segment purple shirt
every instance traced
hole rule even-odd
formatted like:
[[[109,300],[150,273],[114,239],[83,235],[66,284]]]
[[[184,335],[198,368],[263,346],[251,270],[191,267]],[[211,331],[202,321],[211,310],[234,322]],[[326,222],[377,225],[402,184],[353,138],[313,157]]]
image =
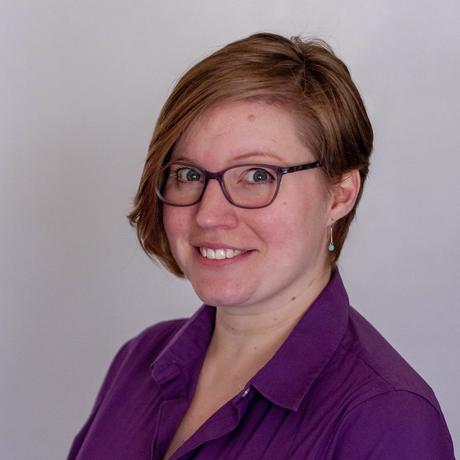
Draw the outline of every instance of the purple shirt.
[[[445,460],[454,459],[452,442],[438,403],[431,389],[366,320],[350,306],[340,276],[337,271],[327,286],[310,308],[272,359],[251,379],[243,390],[214,414],[174,454],[170,459],[223,460],[287,460],[314,459],[341,460],[388,459]],[[191,401],[214,325],[215,309],[204,305],[192,318],[156,324],[123,346],[115,358],[101,389],[89,419],[75,439],[68,460],[161,460]]]

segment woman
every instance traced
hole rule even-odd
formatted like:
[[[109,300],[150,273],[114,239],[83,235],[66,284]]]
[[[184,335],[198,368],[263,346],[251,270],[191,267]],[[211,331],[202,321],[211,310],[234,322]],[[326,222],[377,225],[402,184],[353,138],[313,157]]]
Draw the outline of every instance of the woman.
[[[229,45],[196,65],[179,82],[164,107],[157,122],[131,219],[145,252],[179,277],[186,276],[205,305],[190,319],[161,323],[146,330],[121,349],[111,366],[88,421],[75,440],[68,459],[355,459],[454,459],[452,443],[440,407],[430,388],[367,322],[350,307],[336,264],[366,180],[374,135],[362,101],[346,67],[324,43],[261,33]]]

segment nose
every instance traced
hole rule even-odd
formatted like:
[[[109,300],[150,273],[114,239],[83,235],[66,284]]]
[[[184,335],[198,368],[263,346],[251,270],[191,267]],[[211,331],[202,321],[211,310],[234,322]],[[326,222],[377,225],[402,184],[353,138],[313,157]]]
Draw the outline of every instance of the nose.
[[[216,180],[210,179],[201,200],[197,205],[197,211],[195,217],[197,223],[200,227],[208,229],[223,227],[228,228],[232,228],[236,227],[238,223],[237,208],[228,201],[224,195],[219,182]]]

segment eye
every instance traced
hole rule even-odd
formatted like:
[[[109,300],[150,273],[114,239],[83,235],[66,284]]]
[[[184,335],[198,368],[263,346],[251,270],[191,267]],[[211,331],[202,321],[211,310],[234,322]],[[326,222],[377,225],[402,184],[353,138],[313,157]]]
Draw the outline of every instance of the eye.
[[[195,169],[188,167],[176,167],[178,168],[172,169],[171,174],[177,181],[182,182],[191,182],[202,181],[202,173]]]
[[[271,182],[275,180],[273,174],[266,170],[261,168],[256,168],[258,169],[252,169],[247,171],[245,176],[245,180],[249,182],[258,183],[264,183]]]

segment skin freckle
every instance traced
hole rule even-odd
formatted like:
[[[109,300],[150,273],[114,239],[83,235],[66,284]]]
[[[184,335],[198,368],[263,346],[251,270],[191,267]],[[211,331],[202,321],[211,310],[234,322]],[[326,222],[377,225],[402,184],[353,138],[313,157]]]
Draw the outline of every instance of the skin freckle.
[[[248,116],[248,120],[251,122],[255,121],[255,116],[251,114],[251,115]]]
[[[293,296],[291,300],[294,301],[296,299],[295,295],[294,298]]]

